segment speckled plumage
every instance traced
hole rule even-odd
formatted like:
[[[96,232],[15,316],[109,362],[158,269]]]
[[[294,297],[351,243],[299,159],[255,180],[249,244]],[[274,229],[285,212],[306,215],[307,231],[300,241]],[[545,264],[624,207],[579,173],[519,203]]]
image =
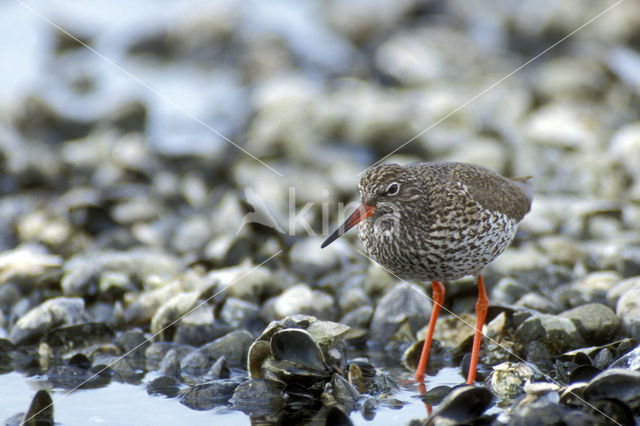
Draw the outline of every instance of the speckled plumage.
[[[403,166],[391,163],[379,165],[366,171],[360,180],[359,189],[363,204],[376,207],[372,215],[360,221],[358,234],[366,250],[374,259],[399,277],[422,280],[450,281],[468,275],[478,276],[484,267],[504,251],[515,236],[518,224],[530,209],[532,195],[528,180],[523,178],[507,179],[488,169],[471,164],[448,162],[414,163]],[[392,183],[398,184],[397,193],[391,194],[396,189]]]

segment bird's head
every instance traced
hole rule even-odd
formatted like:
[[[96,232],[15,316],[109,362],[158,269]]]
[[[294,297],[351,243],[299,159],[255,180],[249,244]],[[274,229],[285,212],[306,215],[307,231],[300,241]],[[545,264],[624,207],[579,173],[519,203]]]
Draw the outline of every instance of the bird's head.
[[[374,218],[389,214],[399,215],[400,207],[404,204],[421,196],[421,189],[412,174],[404,167],[394,163],[387,163],[370,168],[364,172],[358,185],[358,189],[361,197],[361,204],[358,209],[351,214],[344,223],[329,236],[322,245],[323,249],[361,221],[369,217]]]

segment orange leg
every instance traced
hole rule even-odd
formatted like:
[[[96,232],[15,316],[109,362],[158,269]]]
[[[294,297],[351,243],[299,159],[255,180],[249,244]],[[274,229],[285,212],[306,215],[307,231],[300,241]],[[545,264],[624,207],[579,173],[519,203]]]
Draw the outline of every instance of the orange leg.
[[[418,388],[420,395],[424,395],[426,392],[426,388],[425,384],[421,381],[419,382],[418,383]],[[432,405],[426,402],[424,402],[425,407],[427,411],[427,416],[430,416],[432,413]]]
[[[482,336],[482,331],[488,308],[488,298],[486,294],[484,283],[483,276],[479,275],[477,280],[478,290],[478,299],[476,305],[476,315],[477,315],[475,331],[468,376],[466,384],[473,385],[475,381],[477,365]]]
[[[423,382],[423,377],[425,373],[432,341],[432,339],[436,323],[440,310],[444,301],[445,291],[444,285],[439,281],[432,281],[433,299],[434,302],[430,319],[428,329],[420,359],[415,375],[415,380],[419,382]]]

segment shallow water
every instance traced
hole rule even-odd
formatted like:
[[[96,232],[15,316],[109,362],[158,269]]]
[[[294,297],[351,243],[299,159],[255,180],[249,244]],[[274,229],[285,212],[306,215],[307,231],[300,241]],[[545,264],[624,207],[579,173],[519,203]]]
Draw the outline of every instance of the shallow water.
[[[115,382],[104,388],[77,391],[67,394],[60,390],[54,390],[52,394],[56,424],[62,426],[97,424],[120,425],[131,424],[133,420],[137,425],[173,425],[177,423],[195,425],[210,425],[214,420],[217,425],[236,425],[251,424],[250,418],[242,412],[222,407],[207,411],[195,411],[181,404],[179,400],[147,395],[144,385],[134,385]],[[4,421],[16,413],[26,411],[31,400],[41,383],[34,377],[29,378],[17,373],[13,372],[0,376],[0,420]],[[394,396],[405,404],[402,408],[396,409],[380,406],[373,420],[366,420],[359,411],[351,413],[350,417],[355,425],[385,425],[397,422],[399,412],[405,420],[425,418],[427,414],[426,408],[417,396],[417,388],[412,385],[403,389]],[[457,368],[443,368],[438,374],[427,378],[427,389],[440,385],[453,385],[461,383],[462,379]],[[407,371],[407,379],[411,376]]]

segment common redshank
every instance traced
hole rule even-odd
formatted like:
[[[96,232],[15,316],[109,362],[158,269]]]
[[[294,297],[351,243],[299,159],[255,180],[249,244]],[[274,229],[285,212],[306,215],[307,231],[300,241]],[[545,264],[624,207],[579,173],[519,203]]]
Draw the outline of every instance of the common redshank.
[[[442,282],[454,280],[470,275],[477,277],[478,295],[476,306],[476,325],[467,382],[472,385],[475,380],[483,326],[487,311],[488,303],[482,272],[487,265],[505,250],[515,236],[518,224],[530,209],[532,198],[531,178],[506,178],[486,168],[471,164],[452,162],[435,162],[431,163],[414,163],[403,166],[392,163],[383,164],[369,169],[363,174],[358,186],[362,204],[322,244],[323,249],[358,223],[358,236],[365,249],[378,263],[400,278],[431,281],[434,302],[426,336],[415,378],[422,383],[428,360],[434,329],[445,295],[445,287]]]

